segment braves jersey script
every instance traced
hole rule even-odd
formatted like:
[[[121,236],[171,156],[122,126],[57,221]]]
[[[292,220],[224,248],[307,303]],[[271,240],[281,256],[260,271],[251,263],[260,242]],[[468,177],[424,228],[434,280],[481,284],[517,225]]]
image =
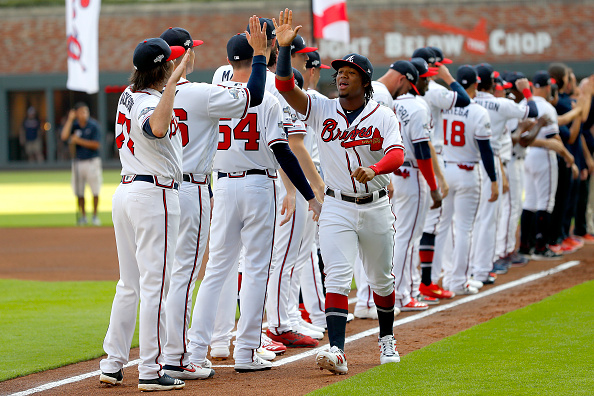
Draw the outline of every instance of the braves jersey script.
[[[157,176],[174,180],[178,182],[182,180],[182,148],[181,135],[175,118],[172,113],[172,118],[168,132],[162,139],[150,136],[144,132],[143,126],[149,119],[158,104],[162,93],[152,89],[147,89],[143,91],[132,91],[129,85],[119,98],[115,131],[116,141],[122,166],[121,175],[132,175],[136,174]]]
[[[241,87],[225,87],[202,83],[194,83],[182,78],[177,85],[174,106],[174,112],[177,118],[183,146],[183,173],[193,173],[209,175],[212,171],[212,162],[217,146],[219,123],[219,118],[225,117],[236,118],[243,118],[247,114],[250,98],[249,89]]]
[[[453,108],[457,98],[457,92],[448,90],[448,89],[432,80],[429,81],[428,89],[422,98],[428,103],[431,110],[431,119],[433,123],[431,127],[435,130],[434,135],[433,144],[437,153],[441,154],[444,142],[444,136],[442,118],[442,110],[449,110]]]
[[[419,143],[425,141],[430,141],[429,120],[429,115],[426,108],[417,97],[409,93],[397,97],[394,101],[394,112],[400,124],[401,135],[405,149],[405,161],[409,161],[415,166],[417,166],[417,161],[414,149],[414,143]]]
[[[378,81],[372,81],[373,95],[373,99],[380,104],[385,106],[391,109],[393,108],[393,100],[392,96],[386,86],[382,83]]]
[[[231,173],[254,169],[278,169],[279,165],[270,149],[273,144],[281,142],[287,143],[287,137],[282,125],[282,113],[278,101],[270,93],[265,92],[262,104],[255,107],[249,108],[247,115],[243,118],[221,118],[219,125],[219,140],[217,152],[214,161],[214,170]],[[246,87],[246,83],[226,82],[221,85],[228,87]]]
[[[348,120],[338,99],[329,99],[318,96],[312,96],[308,94],[308,102],[307,111],[302,119],[316,131],[322,170],[324,174],[324,180],[328,187],[339,190],[346,194],[359,195],[365,195],[383,188],[389,184],[389,175],[378,175],[369,182],[362,184],[351,177],[352,172],[359,167],[368,167],[378,162],[388,152],[395,149],[404,149],[397,119],[393,111],[371,99],[351,125]]]
[[[489,140],[492,134],[490,124],[489,116],[487,110],[472,100],[469,106],[463,108],[459,107],[443,111],[444,139],[443,155],[446,162],[470,163],[475,163],[481,160],[480,152],[476,140],[484,139]]]
[[[533,96],[534,100],[537,106],[538,112],[539,117],[546,115],[552,122],[552,123],[541,128],[537,135],[536,139],[545,139],[553,136],[559,133],[558,119],[556,110],[547,100],[543,98],[538,96]]]
[[[476,93],[475,102],[482,106],[488,111],[491,124],[491,129],[492,133],[491,144],[495,155],[499,155],[503,144],[503,140],[507,137],[503,134],[506,132],[505,124],[510,119],[518,119],[522,120],[526,118],[530,108],[525,104],[517,104],[513,101],[509,99],[496,97],[489,93],[480,91]]]

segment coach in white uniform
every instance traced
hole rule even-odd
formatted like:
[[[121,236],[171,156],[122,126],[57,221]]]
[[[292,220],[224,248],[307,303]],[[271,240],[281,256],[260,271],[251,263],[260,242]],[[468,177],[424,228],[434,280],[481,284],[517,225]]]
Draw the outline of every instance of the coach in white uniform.
[[[122,180],[113,197],[113,219],[120,270],[120,279],[117,285],[108,329],[103,346],[108,356],[100,362],[102,372],[100,382],[119,385],[123,378],[122,367],[129,361],[129,353],[135,327],[138,302],[140,297],[139,341],[140,345],[139,382],[138,388],[143,391],[181,389],[185,382],[165,375],[160,364],[161,350],[160,334],[165,325],[162,315],[168,267],[173,265],[180,220],[180,211],[178,191],[182,178],[182,143],[177,122],[173,115],[173,107],[176,84],[186,68],[190,55],[188,51],[175,71],[170,60],[182,54],[184,49],[180,47],[171,48],[160,37],[140,42],[134,52],[133,61],[135,70],[131,78],[132,85],[126,88],[120,97],[116,119],[115,139],[122,165]]]

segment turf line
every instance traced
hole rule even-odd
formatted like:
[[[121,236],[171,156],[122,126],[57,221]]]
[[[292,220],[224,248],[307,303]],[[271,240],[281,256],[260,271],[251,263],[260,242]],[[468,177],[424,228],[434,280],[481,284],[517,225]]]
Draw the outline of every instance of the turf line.
[[[467,303],[537,280],[550,275],[558,273],[578,265],[580,261],[569,261],[551,269],[539,272],[504,284],[483,292],[465,297],[445,305],[434,306],[430,309],[418,314],[413,315],[394,321],[394,327],[400,326],[458,306]],[[12,396],[25,396],[55,388],[64,385],[84,380],[92,377],[96,377],[101,374],[101,370],[97,370],[91,372],[52,382],[12,394]],[[302,353],[281,359],[273,363],[273,367],[281,366],[315,355],[319,352],[327,348],[329,344],[324,345]],[[379,326],[351,336],[346,338],[345,344],[373,335],[379,332]],[[128,363],[124,367],[134,366],[139,364],[140,358]],[[230,368],[235,367],[232,365],[213,365],[213,368]]]

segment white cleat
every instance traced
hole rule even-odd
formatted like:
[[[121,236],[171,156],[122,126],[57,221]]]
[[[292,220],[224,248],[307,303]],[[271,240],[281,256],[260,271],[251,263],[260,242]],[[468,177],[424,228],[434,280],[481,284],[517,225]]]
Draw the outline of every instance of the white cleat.
[[[478,293],[479,291],[478,289],[472,286],[467,283],[461,288],[453,290],[450,291],[454,292],[457,295],[473,295]]]
[[[378,342],[380,350],[380,363],[383,364],[394,362],[395,363],[400,362],[400,357],[398,352],[396,348],[396,341],[392,335],[388,335],[378,339]]]
[[[347,364],[346,357],[343,351],[339,347],[333,346],[327,350],[319,352],[316,357],[316,362],[320,369],[326,369],[330,371],[335,374],[347,374],[348,370]]]
[[[224,347],[212,347],[211,345],[211,350],[210,354],[212,359],[217,360],[224,360],[228,359],[230,355],[230,351],[228,346]]]
[[[364,307],[362,308],[355,308],[354,313],[355,318],[364,319],[378,319],[378,317],[377,310],[375,306],[373,306],[369,308]]]
[[[355,317],[353,313],[348,313],[347,316],[347,323],[352,322],[350,321],[354,320]]]
[[[252,362],[244,363],[238,363],[236,362],[234,367],[235,371],[240,372],[251,372],[256,371],[267,370],[271,369],[272,365],[273,364],[269,361],[261,359],[256,353]]]
[[[205,379],[210,378],[214,376],[215,372],[212,368],[208,368],[194,363],[191,363],[185,366],[164,365],[163,370],[166,374],[173,378],[177,379],[186,380]]]
[[[313,330],[300,324],[296,325],[298,326],[294,326],[292,330],[298,333],[300,333],[310,337],[318,340],[323,339],[324,335],[324,333],[322,332]]]
[[[274,360],[276,358],[276,354],[273,352],[268,350],[261,347],[256,350],[257,355],[262,359],[268,361]]]
[[[471,279],[468,280],[468,285],[469,285],[477,289],[481,289],[484,285],[483,282],[476,280],[471,278]]]
[[[299,321],[299,325],[310,329],[318,332],[324,333],[326,330],[325,328],[317,326],[302,319]]]

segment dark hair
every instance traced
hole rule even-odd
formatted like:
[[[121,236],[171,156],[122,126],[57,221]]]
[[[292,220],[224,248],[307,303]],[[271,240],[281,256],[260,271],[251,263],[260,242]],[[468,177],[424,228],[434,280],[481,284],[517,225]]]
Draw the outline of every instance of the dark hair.
[[[135,69],[129,79],[130,82],[133,87],[133,91],[137,91],[146,89],[166,82],[170,75],[172,71],[170,62],[166,62],[150,70],[146,71],[140,71]]]
[[[74,105],[74,109],[77,110],[81,108],[86,107],[88,108],[88,105],[84,102],[80,101],[82,102],[78,102]]]
[[[563,89],[564,83],[563,79],[567,73],[569,75],[569,69],[565,64],[561,63],[554,63],[549,66],[548,71],[549,75],[555,80],[557,85],[559,89]]]
[[[362,79],[362,84],[364,85],[368,83],[370,83],[366,86],[364,86],[365,92],[364,96],[365,98],[365,103],[369,102],[373,97],[373,93],[374,93],[370,77],[369,79],[368,75],[357,69],[356,69],[359,73]],[[334,85],[335,87],[336,85],[336,79],[338,72],[337,70],[332,76],[332,81]]]
[[[229,60],[229,62],[233,68],[234,69],[242,69],[251,68],[253,58],[248,58],[250,59],[236,60]]]
[[[488,78],[490,79],[481,79],[481,80],[478,85],[477,89],[480,91],[490,91],[493,87],[494,83],[493,78]]]

